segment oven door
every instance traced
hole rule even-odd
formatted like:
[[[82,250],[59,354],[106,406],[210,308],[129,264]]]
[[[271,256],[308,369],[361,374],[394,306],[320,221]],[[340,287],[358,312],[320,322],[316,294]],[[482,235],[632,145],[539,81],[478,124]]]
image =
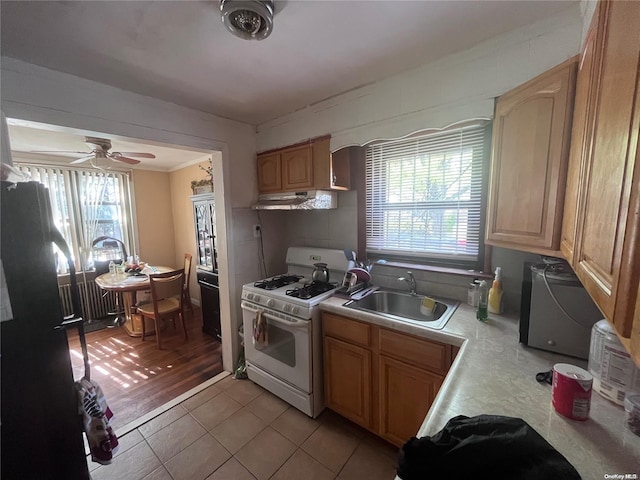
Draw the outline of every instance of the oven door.
[[[248,363],[306,392],[311,392],[311,321],[276,313],[247,302],[242,302],[245,356]],[[267,341],[263,343],[254,341],[253,334],[260,310],[262,313],[262,317],[266,325]]]

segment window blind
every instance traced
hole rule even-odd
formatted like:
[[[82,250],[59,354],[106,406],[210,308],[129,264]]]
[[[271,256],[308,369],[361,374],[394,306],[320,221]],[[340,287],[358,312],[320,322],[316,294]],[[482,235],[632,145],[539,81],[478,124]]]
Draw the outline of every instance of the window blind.
[[[17,163],[16,167],[33,181],[41,182],[49,191],[54,222],[69,246],[78,270],[89,268],[92,262],[91,253],[93,239],[103,235],[120,239],[126,245],[129,252],[133,252],[133,227],[131,223],[130,178],[127,172],[93,170],[60,166]],[[65,264],[61,262],[59,266],[59,273],[64,273]]]
[[[424,136],[375,144],[367,147],[366,156],[366,233],[367,251],[376,254],[388,254],[407,257],[425,257],[461,261],[477,261],[481,243],[483,168],[485,152],[485,126],[479,125]]]

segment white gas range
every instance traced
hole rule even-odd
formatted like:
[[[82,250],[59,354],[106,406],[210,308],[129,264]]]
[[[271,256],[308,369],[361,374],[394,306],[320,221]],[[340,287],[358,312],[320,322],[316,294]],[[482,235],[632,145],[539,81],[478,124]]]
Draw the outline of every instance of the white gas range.
[[[249,378],[311,417],[316,417],[323,409],[322,345],[319,303],[332,295],[341,282],[349,263],[342,250],[323,249],[308,247],[290,247],[287,252],[287,273],[244,285],[242,291],[242,302],[245,354]],[[316,263],[325,263],[329,272],[329,282],[312,282],[311,277]]]

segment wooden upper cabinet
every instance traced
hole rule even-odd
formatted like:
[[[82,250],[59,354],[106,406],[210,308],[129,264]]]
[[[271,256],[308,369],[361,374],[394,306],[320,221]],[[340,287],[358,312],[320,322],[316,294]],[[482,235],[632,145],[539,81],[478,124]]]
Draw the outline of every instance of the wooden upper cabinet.
[[[590,82],[589,101],[591,105],[587,125],[585,147],[581,165],[573,267],[586,289],[620,336],[629,338],[631,334],[640,272],[640,167],[638,163],[638,134],[640,127],[640,2],[600,2],[596,60],[593,77]]]
[[[573,58],[565,62],[500,97],[497,102],[493,130],[492,153],[487,214],[486,243],[536,253],[555,255],[559,254],[565,184],[570,141],[577,58]]]
[[[314,186],[313,173],[313,152],[311,147],[308,145],[302,147],[286,150],[281,153],[282,183],[283,190],[299,190],[312,188]]]
[[[280,155],[278,154],[269,154],[267,155],[258,156],[257,162],[258,174],[258,188],[261,193],[276,192],[282,190],[282,181]]]
[[[301,144],[258,154],[257,159],[258,187],[260,193],[271,193],[293,191],[303,191],[313,189],[336,190],[348,190],[350,186],[350,166],[352,159],[348,149],[344,149],[333,155],[330,151],[330,137],[322,137]]]
[[[578,200],[581,194],[581,179],[583,175],[582,169],[585,164],[583,160],[589,153],[589,142],[588,128],[591,86],[594,75],[594,69],[598,62],[596,55],[599,51],[596,46],[599,31],[598,26],[598,9],[596,9],[585,42],[580,58],[577,76],[570,152],[565,195],[561,241],[560,248],[563,256],[573,265],[576,227],[579,216],[578,207]]]

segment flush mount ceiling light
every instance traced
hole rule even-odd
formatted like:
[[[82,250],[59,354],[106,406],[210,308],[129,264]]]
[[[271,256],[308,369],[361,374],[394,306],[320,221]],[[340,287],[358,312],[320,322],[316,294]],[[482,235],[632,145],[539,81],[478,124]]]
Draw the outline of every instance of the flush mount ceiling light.
[[[222,21],[230,32],[241,38],[251,40],[261,40],[267,38],[270,34],[273,28],[274,4],[274,0],[220,0],[220,8]]]

